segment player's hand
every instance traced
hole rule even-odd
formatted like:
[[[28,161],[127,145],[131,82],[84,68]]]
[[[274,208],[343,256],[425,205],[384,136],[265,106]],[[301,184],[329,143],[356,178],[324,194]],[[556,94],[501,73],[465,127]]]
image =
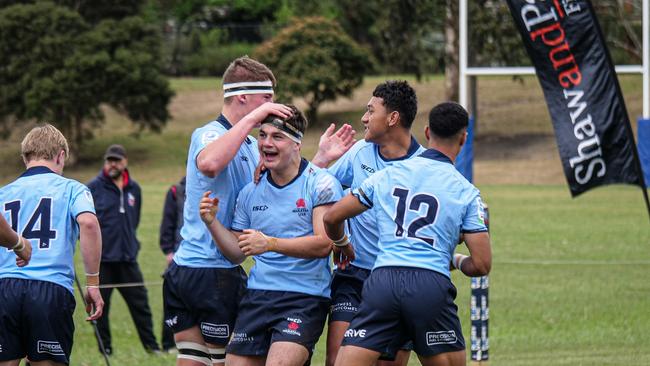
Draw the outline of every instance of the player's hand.
[[[332,251],[334,264],[340,269],[343,270],[355,259],[355,255],[354,250],[352,244],[348,244],[347,246],[343,247],[338,247],[334,245]]]
[[[254,172],[254,174],[253,178],[254,184],[258,184],[260,180],[261,176],[266,170],[266,168],[262,160],[260,160],[260,161]]]
[[[165,255],[166,259],[167,266],[169,266],[171,263],[173,259],[174,253],[175,252],[171,252]]]
[[[276,103],[268,102],[259,106],[255,109],[247,114],[242,120],[249,125],[251,129],[255,127],[258,127],[265,118],[270,115],[274,115],[284,119],[292,115],[292,109],[286,106],[287,105]]]
[[[320,138],[317,153],[313,160],[315,160],[326,167],[331,162],[338,159],[352,147],[356,141],[354,138],[356,131],[348,124],[343,124],[338,131],[334,132],[336,126],[333,122],[323,134]]]
[[[98,287],[87,287],[85,296],[86,302],[86,313],[90,315],[85,320],[90,321],[96,320],[102,316],[103,312],[104,302],[101,295],[100,291]]]
[[[219,201],[218,198],[210,198],[209,196],[212,192],[207,190],[203,195],[199,205],[200,211],[200,215],[202,220],[206,225],[210,225],[215,219],[218,209],[218,205]]]
[[[16,265],[19,267],[23,267],[27,265],[31,259],[32,251],[31,241],[21,237],[20,238],[24,246],[20,251],[14,250],[15,255],[16,253]]]
[[[245,229],[242,235],[239,236],[239,246],[242,252],[247,256],[259,255],[267,251],[269,246],[268,239],[262,232],[255,230],[249,229]]]

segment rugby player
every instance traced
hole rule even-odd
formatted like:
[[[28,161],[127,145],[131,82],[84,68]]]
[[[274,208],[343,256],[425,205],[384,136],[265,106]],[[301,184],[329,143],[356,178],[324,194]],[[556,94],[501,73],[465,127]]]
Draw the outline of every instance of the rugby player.
[[[186,170],[186,198],[183,217],[184,222],[181,232],[182,240],[165,275],[163,294],[165,305],[165,324],[172,328],[178,351],[177,366],[219,365],[225,362],[225,346],[230,338],[237,312],[237,307],[246,284],[246,275],[242,268],[224,255],[213,240],[199,216],[199,203],[204,192],[212,191],[220,203],[218,218],[223,225],[230,228],[232,221],[237,194],[250,182],[259,160],[256,139],[248,134],[269,115],[285,118],[291,116],[291,109],[284,105],[272,103],[276,81],[274,75],[268,67],[248,57],[242,57],[233,61],[224,73],[223,79],[224,101],[221,115],[215,120],[195,130],[191,137]],[[350,145],[351,126],[345,126],[335,133],[332,125],[321,138],[319,153],[326,155],[345,151]]]
[[[250,183],[239,194],[234,218],[229,231],[214,215],[218,204],[221,211],[221,202],[216,198],[210,198],[207,191],[201,203],[201,215],[223,253],[229,255],[234,262],[241,262],[248,256],[254,256],[255,264],[251,269],[246,293],[242,299],[232,338],[227,348],[226,364],[234,366],[245,365],[285,365],[302,366],[310,357],[323,329],[329,308],[330,282],[331,275],[328,256],[331,250],[331,241],[324,232],[322,218],[327,209],[342,196],[342,189],[337,180],[324,170],[315,166],[300,156],[301,142],[307,123],[302,113],[292,106],[291,117],[282,119],[272,116],[263,121],[258,135],[258,145],[262,161],[267,170],[258,184]]]
[[[467,112],[457,103],[442,103],[432,109],[425,132],[429,149],[415,158],[394,165],[376,173],[331,208],[324,217],[326,231],[344,255],[354,257],[354,249],[344,232],[344,221],[372,208],[379,231],[379,251],[371,273],[365,283],[362,303],[345,334],[342,346],[336,360],[335,365],[371,365],[383,354],[392,355],[405,341],[412,341],[414,349],[423,365],[464,365],[466,361],[464,341],[455,303],[456,290],[450,279],[450,264],[461,232],[471,256],[454,258],[453,265],[469,276],[485,276],[491,268],[491,256],[489,236],[484,221],[483,207],[478,190],[457,171],[453,164],[466,139],[468,120]]]
[[[101,236],[91,193],[86,186],[76,181],[62,177],[62,173],[69,149],[65,137],[52,125],[46,124],[32,129],[21,142],[21,154],[27,170],[14,181],[0,189],[0,200],[4,216],[15,230],[23,235],[13,252],[21,253],[20,246],[28,247],[32,243],[34,248],[29,265],[19,268],[16,264],[15,254],[7,250],[0,250],[0,343],[2,347],[0,354],[0,363],[9,366],[17,366],[22,358],[27,357],[32,364],[66,365],[70,363],[74,329],[73,316],[75,301],[73,292],[74,270],[73,258],[77,239],[79,239],[86,275],[86,294],[88,320],[97,320],[102,314],[104,304],[99,291],[99,268],[101,252]]]
[[[359,141],[328,170],[332,174],[346,187],[357,188],[366,178],[397,162],[411,159],[426,150],[413,138],[410,130],[417,111],[417,99],[414,89],[405,81],[386,81],[375,88],[361,120],[364,127],[364,139]],[[341,265],[334,273],[332,284],[332,299],[327,342],[326,366],[333,366],[344,334],[351,320],[358,311],[363,284],[373,266],[378,250],[378,230],[373,216],[369,211],[349,220],[349,228],[357,257],[348,264],[349,258],[343,258]],[[404,365],[408,363],[411,345],[407,343],[394,362],[379,362],[379,365]],[[327,166],[327,161],[317,161],[316,159],[311,161],[323,167]],[[339,251],[335,250],[334,260],[338,263],[341,258]]]

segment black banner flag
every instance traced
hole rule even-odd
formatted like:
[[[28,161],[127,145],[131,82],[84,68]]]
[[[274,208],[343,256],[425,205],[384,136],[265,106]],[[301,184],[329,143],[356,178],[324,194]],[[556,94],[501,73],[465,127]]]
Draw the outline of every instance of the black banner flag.
[[[639,184],[647,197],[639,160],[627,112],[611,58],[605,44],[601,30],[590,2],[586,0],[507,0],[509,7],[541,84],[552,120],[565,174],[573,197],[597,186],[615,183]]]

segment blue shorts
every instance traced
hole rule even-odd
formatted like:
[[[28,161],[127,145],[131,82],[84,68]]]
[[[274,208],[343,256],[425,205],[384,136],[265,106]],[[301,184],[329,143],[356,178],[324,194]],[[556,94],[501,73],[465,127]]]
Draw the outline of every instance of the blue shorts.
[[[194,326],[199,326],[205,342],[218,345],[226,345],[231,335],[231,331],[234,325],[240,300],[243,295],[247,278],[243,269],[239,266],[232,268],[195,268],[180,266],[173,262],[164,274],[163,295],[165,314],[165,324],[176,333],[190,328]]]
[[[325,325],[329,302],[328,298],[293,292],[258,290],[248,289],[240,305],[239,313],[231,340],[225,352],[245,356],[263,356],[267,354],[272,343],[279,341],[298,343],[306,348],[311,356]]]
[[[459,319],[457,315],[457,307],[454,303],[456,289],[449,278],[437,272],[425,269],[406,267],[381,267],[374,270],[365,282],[362,301],[359,312],[354,318],[345,334],[342,345],[352,345],[380,352],[387,359],[393,359],[398,349],[408,341],[413,341],[413,348],[419,356],[431,356],[442,353],[464,350],[465,344]]]
[[[66,288],[55,283],[37,280],[32,280],[9,278],[2,278],[0,282],[0,361],[6,361],[24,358],[26,356],[32,361],[51,361],[68,365],[73,343],[74,326],[73,315],[76,304],[73,294]]]
[[[370,270],[351,265],[342,270],[336,270],[333,275],[331,283],[331,306],[330,310],[329,321],[341,321],[349,323],[358,311],[361,301],[364,282],[370,274]]]
[[[370,270],[351,265],[342,270],[336,270],[333,275],[331,286],[332,297],[329,317],[329,321],[341,321],[350,323],[359,310],[362,299],[362,294],[364,283],[370,274]],[[411,341],[407,341],[406,343],[401,345],[400,349],[408,351],[413,350],[413,345]],[[382,355],[381,359],[394,359],[394,355]]]

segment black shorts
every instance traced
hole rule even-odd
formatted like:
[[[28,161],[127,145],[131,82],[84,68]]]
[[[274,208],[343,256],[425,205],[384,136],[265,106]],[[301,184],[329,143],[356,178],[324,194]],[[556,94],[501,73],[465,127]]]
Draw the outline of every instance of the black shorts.
[[[190,328],[194,326],[199,326],[205,342],[218,345],[227,345],[236,319],[238,306],[245,289],[247,277],[243,269],[239,266],[232,268],[195,268],[180,266],[173,262],[164,274],[163,297],[165,307],[165,324],[176,333]]]
[[[370,274],[370,270],[350,265],[343,270],[336,270],[333,275],[331,285],[331,306],[330,310],[329,321],[341,321],[349,323],[358,311],[361,301],[364,282]]]
[[[294,292],[255,290],[248,289],[242,300],[233,335],[225,352],[245,356],[263,356],[267,354],[272,343],[278,341],[297,343],[304,346],[309,352],[310,358],[322,332],[326,321],[329,298]]]
[[[73,315],[76,304],[73,294],[66,288],[55,283],[43,281],[9,278],[0,279],[0,361],[6,361],[24,358],[26,356],[32,361],[50,361],[68,364],[73,344],[74,325],[73,320]]]
[[[454,300],[456,296],[456,289],[449,278],[437,272],[425,269],[406,267],[381,267],[374,270],[365,282],[362,301],[359,312],[354,318],[345,334],[342,345],[352,345],[380,352],[389,359],[394,357],[398,349],[410,340],[416,353],[421,356],[428,356],[465,349],[465,344]]]

